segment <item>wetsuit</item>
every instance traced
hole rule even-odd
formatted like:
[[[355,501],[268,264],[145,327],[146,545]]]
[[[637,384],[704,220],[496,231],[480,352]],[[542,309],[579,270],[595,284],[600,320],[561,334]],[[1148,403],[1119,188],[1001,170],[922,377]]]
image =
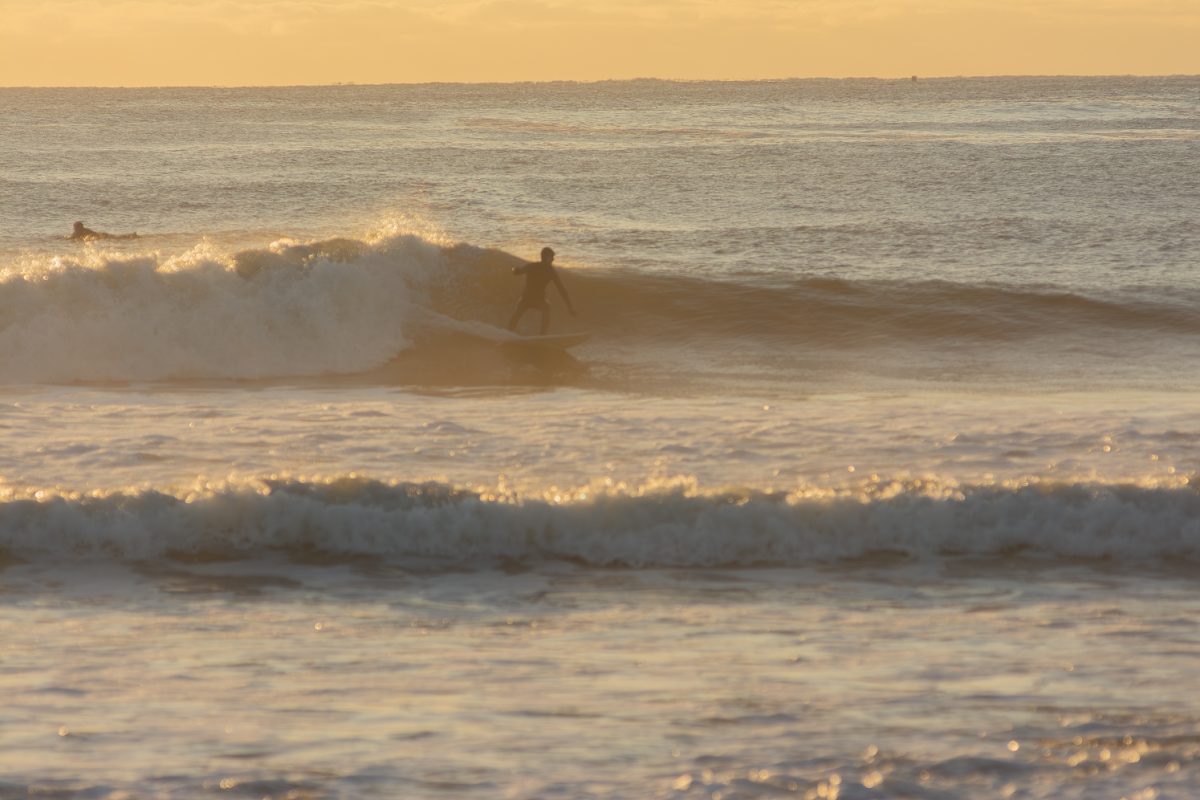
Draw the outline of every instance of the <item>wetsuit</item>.
[[[70,240],[87,240],[94,239],[109,238],[109,234],[101,233],[79,225],[68,238]]]
[[[548,285],[556,280],[553,265],[542,262],[532,262],[518,268],[516,272],[525,274],[526,278],[524,288],[518,306],[521,310],[530,309],[546,310],[548,306],[545,296],[545,291]]]
[[[67,239],[74,241],[115,240],[134,239],[139,238],[137,233],[121,234],[112,234],[104,232],[95,231],[81,225],[78,225]]]
[[[507,325],[508,330],[515,331],[518,323],[526,311],[533,309],[540,311],[542,319],[540,329],[542,334],[547,333],[551,315],[550,308],[545,297],[546,288],[550,283],[554,283],[562,295],[569,311],[575,313],[566,290],[552,266],[552,253],[549,258],[542,261],[527,263],[522,266],[514,268],[513,273],[524,274],[526,278],[522,295]]]

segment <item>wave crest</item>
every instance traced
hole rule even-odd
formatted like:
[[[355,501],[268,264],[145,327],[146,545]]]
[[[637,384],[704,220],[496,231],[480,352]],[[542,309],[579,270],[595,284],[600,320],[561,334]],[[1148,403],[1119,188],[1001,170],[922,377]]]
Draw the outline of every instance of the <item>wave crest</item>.
[[[888,553],[919,560],[958,555],[1004,557],[1019,553],[1047,559],[1118,559],[1131,562],[1200,561],[1200,483],[1181,479],[1165,484],[1017,484],[966,486],[933,480],[875,481],[838,489],[803,487],[791,492],[701,489],[688,479],[633,486],[598,486],[524,494],[502,488],[472,489],[437,483],[388,483],[351,476],[328,480],[273,479],[201,488],[177,494],[160,491],[77,494],[7,489],[0,498],[0,551],[18,559],[109,557],[119,559],[204,558],[235,559],[268,553],[329,557],[371,556],[401,566],[437,564],[453,568],[484,568],[508,561],[566,560],[590,565],[642,568],[744,566],[800,566]]]
[[[471,362],[448,381],[505,382],[493,349],[478,354],[471,349],[499,333],[521,289],[510,268],[522,260],[505,252],[463,245],[439,245],[414,235],[388,235],[371,242],[340,238],[223,254],[203,246],[176,257],[106,253],[28,264],[0,272],[0,375],[5,383],[198,379],[246,379],[372,373],[404,351],[426,353],[387,373],[387,380],[430,382],[456,362]],[[929,281],[852,281],[833,278],[750,276],[738,280],[593,269],[567,269],[564,278],[585,326],[595,334],[591,346],[666,366],[692,356],[699,369],[718,363],[758,366],[771,371],[796,367],[796,353],[850,353],[855,368],[886,368],[901,347],[915,371],[963,345],[978,350],[1037,341],[1038,348],[997,348],[1026,360],[1038,354],[1070,364],[1077,354],[1118,351],[1153,360],[1180,348],[1191,354],[1200,342],[1200,295],[1138,291],[1104,297],[1047,288],[1036,289]],[[1110,345],[1119,336],[1124,350]]]
[[[10,271],[0,284],[0,373],[6,382],[124,381],[193,378],[239,379],[360,372],[382,363],[409,344],[409,324],[423,306],[421,283],[436,274],[442,262],[441,249],[416,237],[396,237],[374,246],[342,240],[299,246],[281,242],[269,249],[222,255],[202,245],[181,256],[99,254],[78,258],[63,258]]]

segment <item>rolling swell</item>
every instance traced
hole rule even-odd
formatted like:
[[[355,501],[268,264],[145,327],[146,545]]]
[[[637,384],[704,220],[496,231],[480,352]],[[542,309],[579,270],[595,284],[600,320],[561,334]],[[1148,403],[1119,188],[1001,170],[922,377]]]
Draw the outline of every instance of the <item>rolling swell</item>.
[[[614,335],[671,334],[681,337],[742,337],[851,348],[901,340],[916,344],[957,339],[1005,342],[1064,335],[1139,331],[1159,334],[1200,335],[1200,296],[1169,301],[1164,298],[1096,298],[1078,293],[1051,289],[1036,291],[935,281],[910,282],[852,281],[823,278],[801,278],[782,285],[761,286],[673,277],[571,275],[572,284],[578,283],[588,309],[597,304],[602,329]]]
[[[573,325],[601,333],[606,340],[635,340],[644,344],[688,344],[695,341],[740,339],[768,343],[853,349],[900,342],[918,346],[957,341],[995,343],[1077,336],[1087,338],[1120,334],[1195,337],[1200,334],[1200,295],[1186,291],[1167,294],[1145,290],[1104,296],[1052,287],[1029,289],[995,284],[981,285],[936,281],[855,281],[824,277],[748,276],[739,281],[605,269],[564,269],[562,273],[581,319]],[[504,252],[459,245],[446,250],[448,280],[431,287],[433,309],[454,318],[503,325],[521,289],[510,269],[523,261]],[[557,321],[566,316],[560,300],[553,289],[547,290]]]
[[[466,338],[503,325],[521,288],[510,269],[522,261],[509,253],[463,245],[444,247],[409,234],[366,241],[334,239],[303,244],[280,242],[263,249],[224,253],[204,245],[176,256],[95,251],[38,262],[0,265],[0,380],[6,383],[196,379],[250,379],[368,373],[389,363],[399,352],[431,349],[435,366],[456,358]],[[819,277],[747,276],[737,281],[595,268],[565,269],[565,279],[581,318],[564,325],[591,329],[596,335],[588,353],[603,356],[606,345],[624,346],[653,362],[657,348],[703,352],[700,364],[729,352],[741,358],[822,350],[869,354],[872,348],[905,348],[917,355],[959,344],[979,348],[1034,341],[1061,350],[1127,336],[1158,345],[1175,340],[1195,346],[1200,336],[1200,295],[1143,291],[1103,296],[1052,288],[1032,289],[935,281],[853,281]],[[564,328],[562,305],[551,289],[557,329]],[[494,361],[489,350],[479,361]]]
[[[325,481],[269,480],[204,487],[181,493],[153,491],[78,494],[6,489],[0,506],[0,561],[93,558],[124,560],[232,560],[269,554],[324,559],[371,557],[401,567],[490,568],[502,563],[565,560],[589,565],[641,568],[743,566],[794,566],[841,561],[885,553],[923,560],[952,556],[1007,557],[1019,554],[1050,560],[1109,559],[1141,563],[1200,562],[1200,488],[1194,480],[1140,484],[1037,483],[971,486],[933,480],[878,480],[841,488],[802,487],[793,491],[703,490],[687,480],[532,492],[457,487],[440,483],[386,483],[353,476]]]

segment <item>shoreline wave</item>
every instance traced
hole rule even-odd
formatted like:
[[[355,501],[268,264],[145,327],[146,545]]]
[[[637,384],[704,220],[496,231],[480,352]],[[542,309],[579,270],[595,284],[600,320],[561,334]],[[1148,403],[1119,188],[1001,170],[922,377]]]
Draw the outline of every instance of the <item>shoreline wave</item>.
[[[324,480],[268,478],[177,492],[154,490],[81,493],[5,488],[0,496],[0,553],[17,562],[53,559],[178,560],[234,560],[272,553],[318,560],[369,557],[400,567],[487,568],[506,563],[565,561],[593,567],[646,568],[768,566],[788,567],[849,561],[883,554],[918,561],[957,557],[1031,557],[1046,560],[1115,560],[1141,564],[1200,563],[1200,481],[1181,477],[1169,483],[1045,483],[1034,480],[996,485],[963,485],[931,479],[875,480],[841,488],[802,487],[789,492],[701,488],[685,478],[637,486],[596,486],[523,493],[504,488],[466,488],[443,483],[390,483],[354,476]]]

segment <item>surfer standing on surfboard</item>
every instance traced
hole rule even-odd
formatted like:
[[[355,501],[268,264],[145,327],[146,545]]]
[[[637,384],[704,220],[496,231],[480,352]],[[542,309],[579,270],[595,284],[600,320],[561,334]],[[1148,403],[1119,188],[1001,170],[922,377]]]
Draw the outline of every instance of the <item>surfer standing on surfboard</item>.
[[[549,329],[550,317],[550,309],[545,296],[545,291],[548,284],[553,282],[562,296],[570,313],[575,316],[575,311],[565,288],[553,266],[555,252],[549,247],[544,247],[541,251],[541,261],[529,263],[513,268],[513,274],[525,274],[525,283],[522,295],[507,325],[508,330],[514,331],[521,318],[527,310],[536,309],[541,312],[541,321],[540,334],[545,335]]]

